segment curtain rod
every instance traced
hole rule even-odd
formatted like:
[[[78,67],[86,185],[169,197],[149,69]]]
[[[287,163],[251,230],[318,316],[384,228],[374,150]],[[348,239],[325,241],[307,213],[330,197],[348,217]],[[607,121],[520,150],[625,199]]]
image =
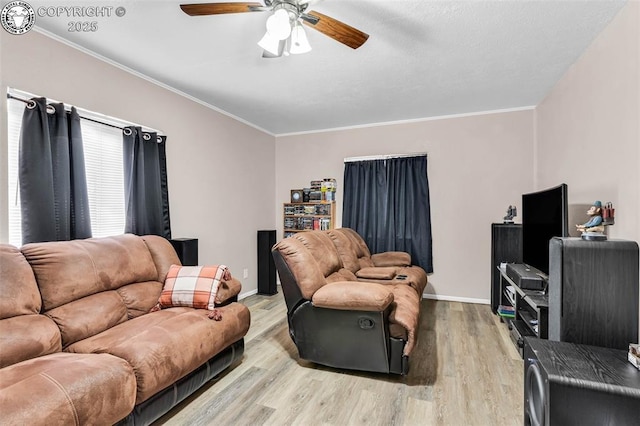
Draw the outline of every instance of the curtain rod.
[[[426,152],[421,153],[398,154],[378,155],[370,156],[354,157],[350,157],[344,158],[344,162],[357,162],[361,161],[382,160],[386,160],[395,158],[412,157],[423,156],[427,156]]]
[[[106,126],[122,130],[124,130],[124,127],[109,123],[105,121],[97,120],[80,114],[81,111],[78,111],[79,118],[99,124],[106,125]],[[22,102],[26,104],[30,103],[32,101],[29,99],[25,99],[7,92],[7,99],[10,99]],[[149,129],[145,129],[144,127],[136,125],[135,123],[131,123],[132,126],[137,126],[143,128],[144,131],[149,132],[156,132],[159,136],[163,133],[156,130]],[[65,108],[66,111],[66,105]]]

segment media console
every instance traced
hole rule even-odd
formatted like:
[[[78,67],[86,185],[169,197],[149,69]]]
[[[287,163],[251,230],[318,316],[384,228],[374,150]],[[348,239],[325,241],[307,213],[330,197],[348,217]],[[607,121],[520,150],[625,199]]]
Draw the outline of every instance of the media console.
[[[547,281],[535,271],[520,264],[508,264],[496,268],[500,276],[498,316],[508,324],[513,339],[522,355],[524,337],[529,336],[558,341],[620,349],[627,349],[629,344],[638,342],[639,304],[639,248],[636,242],[627,240],[585,241],[579,238],[553,238],[550,242],[550,273]]]
[[[540,290],[523,289],[509,276],[508,272],[510,263],[504,267],[498,267],[500,274],[500,306],[504,308],[505,306],[512,306],[514,311],[512,315],[505,315],[500,313],[501,309],[498,313],[507,324],[510,331],[511,337],[522,357],[523,355],[525,337],[537,337],[543,339],[548,339],[548,318],[549,302],[548,295]]]

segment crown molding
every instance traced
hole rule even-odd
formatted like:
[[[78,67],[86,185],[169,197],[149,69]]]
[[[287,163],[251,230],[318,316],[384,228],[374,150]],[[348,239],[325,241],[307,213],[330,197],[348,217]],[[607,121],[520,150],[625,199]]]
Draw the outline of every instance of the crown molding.
[[[176,88],[161,82],[111,59],[105,57],[93,51],[68,40],[38,26],[34,26],[33,30],[45,36],[79,51],[128,73],[187,99],[207,108],[233,119],[239,122],[271,136],[277,136],[269,131],[230,113],[213,105],[203,101]]]
[[[400,120],[365,124],[332,128],[287,133],[275,134],[276,137],[283,137],[330,132],[376,127],[418,123],[428,121],[442,120],[456,118],[506,113],[522,111],[534,110],[536,106],[524,106],[520,107],[464,113],[445,115],[421,118]]]

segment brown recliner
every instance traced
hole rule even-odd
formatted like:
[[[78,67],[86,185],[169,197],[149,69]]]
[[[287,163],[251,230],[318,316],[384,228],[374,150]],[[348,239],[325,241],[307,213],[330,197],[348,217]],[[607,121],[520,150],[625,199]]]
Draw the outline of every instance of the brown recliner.
[[[301,358],[321,364],[338,368],[400,374],[407,374],[409,366],[408,360],[416,340],[419,315],[419,296],[415,290],[405,284],[382,285],[378,283],[359,281],[354,273],[344,267],[339,254],[329,235],[323,231],[309,231],[284,239],[274,246],[272,252],[279,275],[286,303],[290,335],[297,347]]]
[[[326,231],[333,242],[339,254],[345,268],[354,273],[359,280],[387,284],[405,284],[414,288],[421,300],[427,282],[427,274],[420,266],[411,266],[411,257],[407,252],[392,251],[371,255],[369,248],[360,235],[350,228],[339,228]]]

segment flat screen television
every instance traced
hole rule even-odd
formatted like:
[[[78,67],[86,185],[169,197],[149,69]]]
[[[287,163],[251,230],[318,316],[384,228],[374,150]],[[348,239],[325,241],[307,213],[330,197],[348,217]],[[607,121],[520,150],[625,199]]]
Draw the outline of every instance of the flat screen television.
[[[568,237],[568,218],[567,185],[563,183],[555,187],[540,191],[522,195],[522,203],[523,263],[539,270],[545,275],[549,275],[549,242],[552,237]]]

